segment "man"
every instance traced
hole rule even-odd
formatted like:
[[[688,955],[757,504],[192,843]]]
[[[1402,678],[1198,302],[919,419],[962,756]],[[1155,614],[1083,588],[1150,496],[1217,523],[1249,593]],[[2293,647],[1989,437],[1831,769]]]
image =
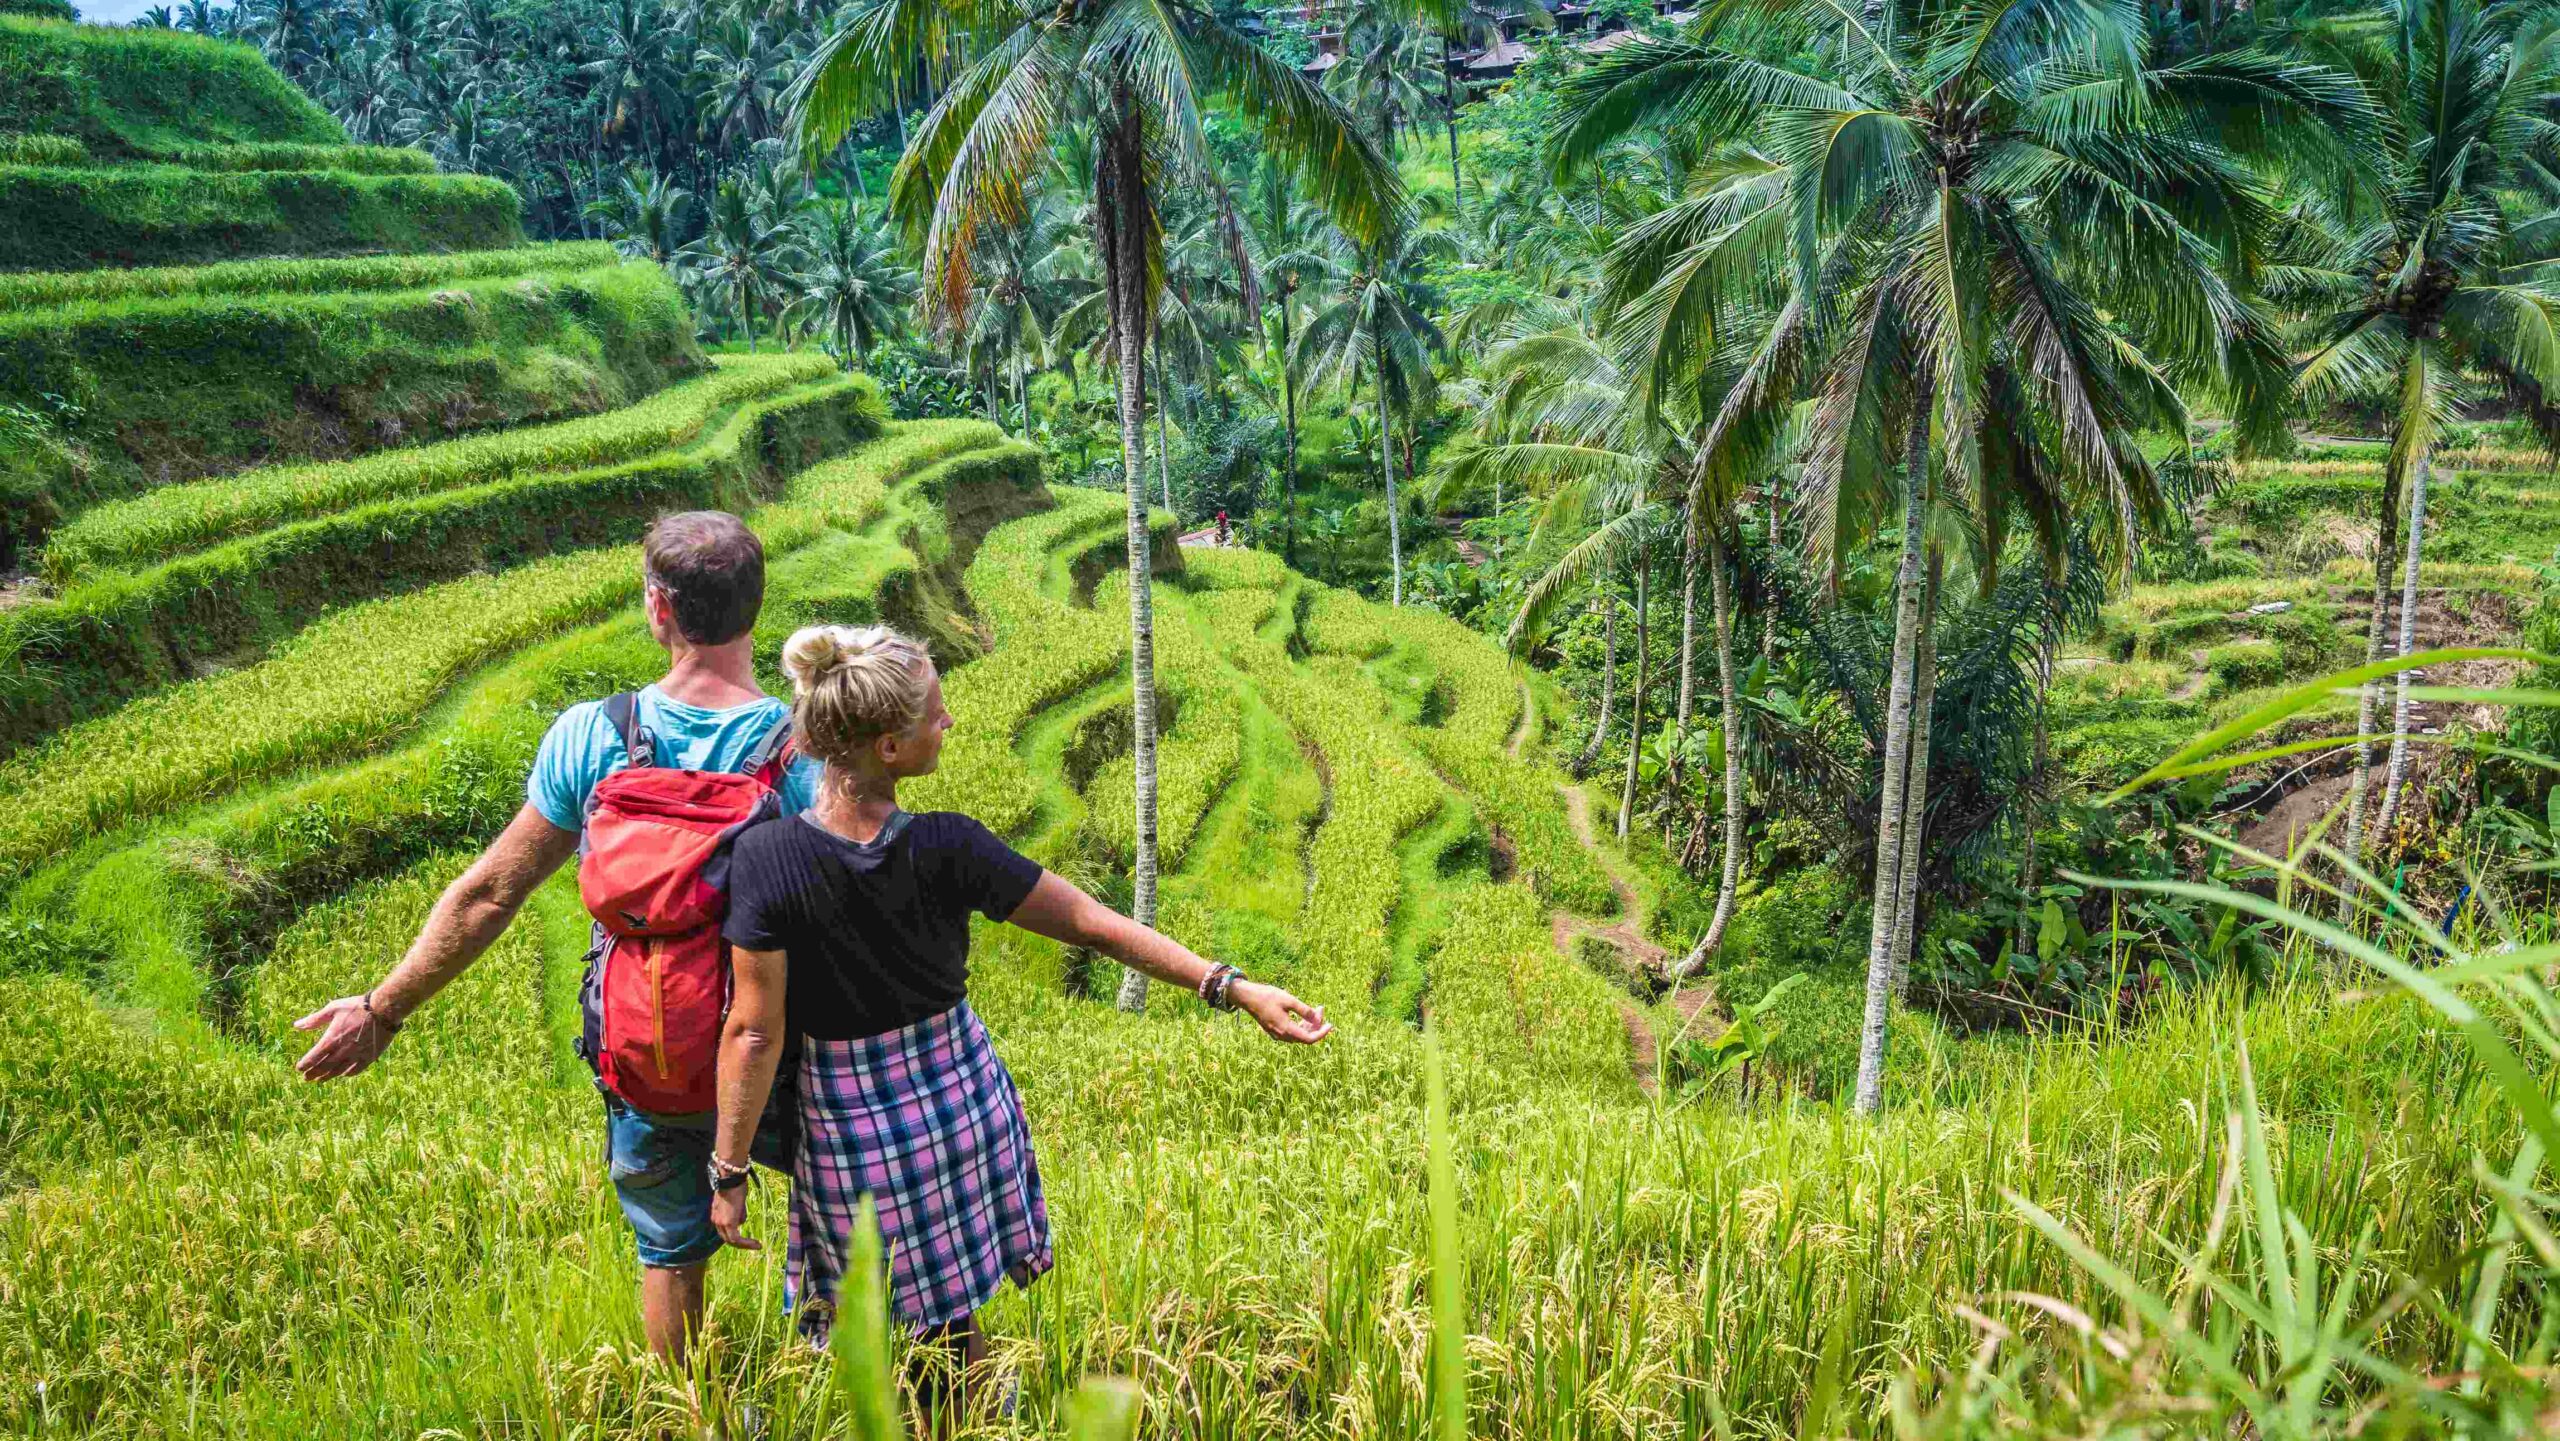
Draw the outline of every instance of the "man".
[[[500,836],[442,895],[404,959],[369,993],[337,999],[295,1024],[323,1035],[296,1066],[308,1080],[324,1081],[361,1072],[389,1046],[402,1022],[495,943],[529,895],[577,851],[590,796],[600,781],[629,761],[622,740],[599,700],[567,709],[544,736],[529,778],[527,802]],[[658,765],[708,771],[740,771],[789,710],[759,689],[753,674],[753,627],[764,593],[764,557],[759,539],[735,515],[692,511],[660,518],[644,538],[644,607],[651,633],[671,658],[665,678],[638,693],[636,721],[655,738]],[[643,1263],[643,1326],[652,1352],[679,1365],[704,1311],[704,1270],[723,1242],[711,1223],[713,1115],[654,1115],[636,1111],[608,1093],[605,1098],[611,1177]],[[812,759],[794,757],[778,796],[786,814],[812,803],[822,768]],[[771,1134],[759,1137],[757,1160],[780,1165],[783,1142]]]

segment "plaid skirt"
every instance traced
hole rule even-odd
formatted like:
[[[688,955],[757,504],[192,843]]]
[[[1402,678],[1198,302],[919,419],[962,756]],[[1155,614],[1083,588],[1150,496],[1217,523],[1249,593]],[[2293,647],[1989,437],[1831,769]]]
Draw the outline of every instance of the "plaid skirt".
[[[1017,1089],[966,1002],[900,1030],[853,1041],[806,1040],[800,1070],[801,1137],[791,1196],[787,1270],[804,1335],[822,1345],[851,1255],[850,1235],[861,1195],[871,1194],[890,1261],[890,1307],[897,1320],[919,1331],[960,1320],[992,1299],[1007,1276],[1023,1287],[1054,1264],[1042,1185]]]

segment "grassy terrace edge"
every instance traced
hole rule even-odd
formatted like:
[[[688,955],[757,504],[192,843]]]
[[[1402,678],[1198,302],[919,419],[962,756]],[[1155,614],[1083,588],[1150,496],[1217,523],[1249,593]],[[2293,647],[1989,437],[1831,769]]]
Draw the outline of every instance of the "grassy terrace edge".
[[[0,274],[0,311],[185,295],[223,296],[344,293],[411,289],[495,276],[514,276],[543,271],[574,271],[606,268],[623,259],[609,242],[561,241],[440,254],[266,259],[204,265]]]
[[[601,469],[521,475],[467,488],[381,501],[263,531],[145,571],[110,574],[51,600],[0,614],[0,755],[130,698],[198,673],[206,664],[264,648],[330,607],[552,552],[631,539],[663,508],[746,508],[775,495],[783,478],[878,433],[886,417],[877,384],[864,376],[847,376],[744,404],[718,432],[682,448]]]

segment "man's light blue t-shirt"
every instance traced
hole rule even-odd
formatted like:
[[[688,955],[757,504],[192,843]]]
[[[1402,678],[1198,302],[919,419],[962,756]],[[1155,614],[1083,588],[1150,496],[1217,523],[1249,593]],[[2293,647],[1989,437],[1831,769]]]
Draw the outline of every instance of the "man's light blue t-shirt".
[[[671,700],[652,685],[638,692],[636,719],[655,738],[657,765],[727,773],[736,771],[788,712],[784,702],[770,697],[726,709],[706,709]],[[566,831],[582,831],[587,800],[600,780],[629,763],[625,748],[598,700],[574,705],[559,716],[542,740],[528,780],[528,801],[553,824]],[[786,815],[813,804],[823,767],[815,758],[795,754],[778,795]]]

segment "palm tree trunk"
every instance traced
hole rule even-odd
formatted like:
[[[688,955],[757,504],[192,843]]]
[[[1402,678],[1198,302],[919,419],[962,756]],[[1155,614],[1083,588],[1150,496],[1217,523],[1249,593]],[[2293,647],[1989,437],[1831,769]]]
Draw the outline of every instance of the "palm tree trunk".
[[[1683,979],[1697,972],[1718,950],[1736,905],[1745,816],[1742,764],[1743,745],[1732,651],[1732,610],[1722,537],[1708,536],[1707,566],[1711,585],[1715,654],[1724,728],[1724,832],[1718,900],[1709,928],[1674,974]]]
[[[1616,825],[1616,838],[1623,845],[1628,839],[1641,759],[1648,659],[1648,627],[1647,623],[1649,560],[1640,550],[1635,568],[1636,656],[1631,697],[1629,729],[1629,749]]]
[[[1906,814],[1905,787],[1919,668],[1919,630],[1923,596],[1922,551],[1928,501],[1926,472],[1929,418],[1924,403],[1913,419],[1901,555],[1897,573],[1894,644],[1883,755],[1867,987],[1854,1106],[1859,1115],[1872,1115],[1882,1108],[1882,1073],[1894,981],[1893,964]]]
[[[1284,564],[1295,566],[1295,537],[1298,440],[1294,385],[1291,363],[1291,318],[1289,292],[1284,288],[1280,301],[1281,352],[1280,369],[1284,403]]]
[[[1692,512],[1683,529],[1681,633],[1679,656],[1675,733],[1685,737],[1693,716],[1697,598],[1697,583],[1702,542],[1697,518]],[[1719,574],[1716,585],[1723,583]]]
[[[1896,904],[1896,929],[1893,952],[1893,1000],[1898,1006],[1907,996],[1916,925],[1918,879],[1925,841],[1930,753],[1937,668],[1934,632],[1934,614],[1942,579],[1943,556],[1936,546],[1928,548],[1927,576],[1918,636],[1920,647],[1907,775],[1904,790],[1905,811]]]
[[[2394,554],[2398,548],[2399,492],[2387,475],[2382,490],[2375,556],[2375,571],[2365,661],[2369,667],[2384,655],[2386,613]],[[2368,682],[2360,688],[2354,762],[2344,852],[2351,859],[2361,856],[2373,750],[2367,738],[2374,733],[2379,692],[2376,683]],[[2353,911],[2353,889],[2347,887],[2340,896],[2338,915],[2343,922]]]
[[[2430,472],[2430,457],[2422,452],[2415,460],[2410,482],[2407,512],[2405,554],[2396,655],[2404,659],[2415,652],[2424,519]],[[2397,677],[2393,735],[2384,794],[2373,830],[2377,837],[2387,833],[2393,824],[2406,776],[2413,673],[2404,668]]]
[[[1783,543],[1780,500],[1773,481],[1768,494],[1768,513],[1767,538],[1773,566]],[[1760,658],[1764,663],[1774,661],[1774,607],[1767,605],[1765,587],[1762,592],[1764,613],[1761,618],[1759,644]]]
[[[1391,604],[1400,607],[1403,593],[1400,518],[1393,457],[1391,418],[1384,381],[1384,349],[1382,339],[1373,339],[1378,410],[1380,425],[1380,456],[1390,537],[1391,582]]]
[[[1601,754],[1612,720],[1616,684],[1617,628],[1615,600],[1604,578],[1595,587],[1595,604],[1603,615],[1604,652],[1599,714],[1589,742],[1573,769],[1577,777],[1587,774]]]
[[[2036,887],[2039,858],[2039,827],[2042,822],[2049,761],[2048,698],[2058,636],[2051,609],[2052,599],[2048,594],[2046,614],[2042,619],[2038,659],[2032,762],[2026,824],[2026,835],[2019,880],[2020,904],[2014,951],[2024,955],[2029,949],[2028,905]]]
[[[1147,316],[1145,235],[1151,201],[1146,188],[1142,119],[1124,76],[1114,84],[1109,126],[1097,143],[1096,204],[1118,356],[1118,401],[1127,512],[1127,555],[1130,614],[1135,808],[1132,917],[1144,925],[1153,925],[1157,903],[1157,729],[1148,512],[1143,482]],[[1125,974],[1116,1002],[1123,1011],[1143,1010],[1148,978],[1132,968]]]
[[[1454,42],[1444,34],[1442,61],[1445,121],[1452,178],[1453,209],[1461,224],[1464,219],[1463,185],[1461,175],[1457,120],[1458,102],[1453,73],[1451,50]]]
[[[1157,431],[1160,486],[1164,508],[1170,513],[1176,513],[1169,478],[1169,439],[1166,416],[1166,399],[1161,350],[1161,335],[1159,326],[1156,331],[1156,351],[1154,361],[1154,390]]]

